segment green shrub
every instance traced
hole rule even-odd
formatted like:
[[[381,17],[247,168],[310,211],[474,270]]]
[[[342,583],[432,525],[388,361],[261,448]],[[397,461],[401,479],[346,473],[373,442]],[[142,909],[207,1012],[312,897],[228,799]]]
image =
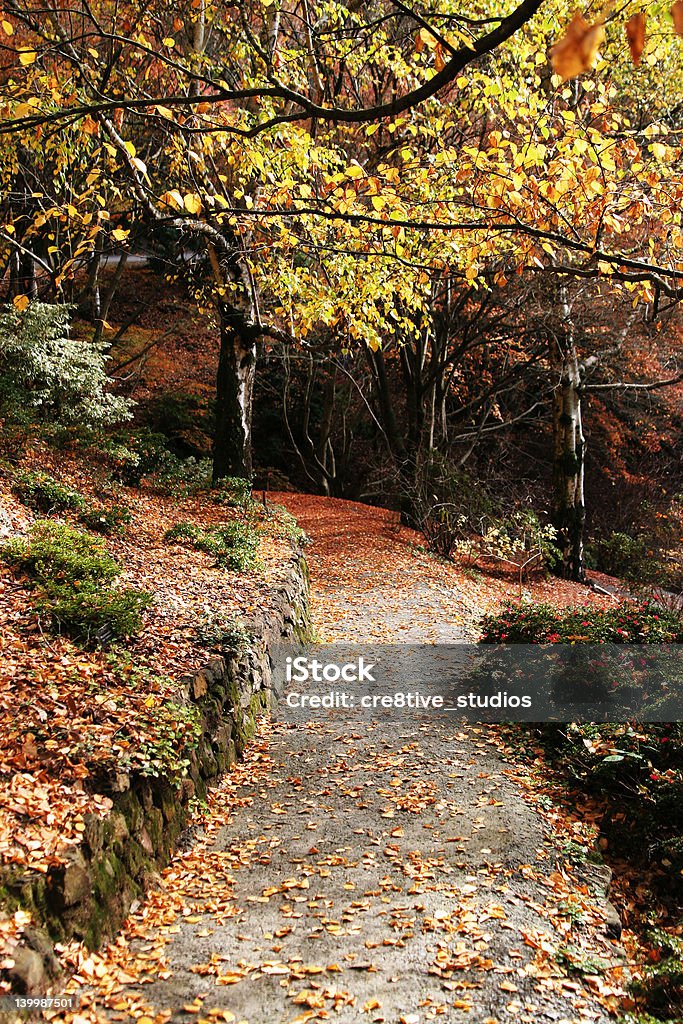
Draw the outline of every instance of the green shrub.
[[[247,648],[253,640],[252,634],[240,623],[235,619],[220,615],[206,614],[195,627],[195,634],[199,642],[209,647],[227,651],[239,652]]]
[[[126,486],[139,487],[144,477],[160,471],[174,459],[167,446],[167,439],[161,434],[144,429],[132,432],[120,432],[104,443],[103,450],[112,463],[114,478]]]
[[[3,560],[16,569],[25,573],[40,583],[60,585],[64,584],[86,586],[110,581],[119,575],[120,570],[116,562],[108,553],[104,542],[68,525],[47,520],[39,520],[33,525],[29,538],[9,540],[2,548]]]
[[[50,586],[45,588],[45,597],[40,599],[36,607],[52,615],[61,632],[87,642],[109,642],[116,639],[125,639],[136,635],[142,627],[142,612],[152,604],[153,596],[148,592],[131,588],[119,590],[96,588],[78,588]]]
[[[252,484],[249,479],[238,477],[226,477],[219,481],[212,491],[212,498],[214,502],[230,506],[248,508],[252,503]]]
[[[638,604],[626,604],[605,610],[589,606],[560,609],[546,603],[509,604],[501,612],[482,618],[480,642],[493,644],[608,643],[622,644],[683,642],[683,621],[678,614],[664,609],[651,600]]]
[[[246,571],[254,568],[258,564],[256,558],[259,542],[258,532],[251,524],[235,521],[205,530],[195,524],[179,522],[165,532],[166,541],[179,541],[212,555],[216,560],[217,564],[235,571]]]
[[[131,521],[131,514],[128,508],[122,505],[111,505],[98,507],[92,506],[79,516],[80,522],[89,529],[107,535],[122,534],[127,526]]]
[[[588,557],[595,568],[612,575],[628,579],[640,579],[648,560],[648,545],[643,537],[634,537],[619,531],[615,531],[608,537],[598,539],[591,544],[588,550]]]
[[[15,570],[28,575],[35,592],[35,610],[49,614],[56,629],[86,642],[102,642],[129,637],[139,632],[142,624],[142,612],[152,603],[153,597],[150,593],[132,588],[117,589],[109,585],[121,573],[118,564],[108,553],[104,542],[70,526],[48,520],[39,520],[34,525],[28,538],[10,540],[0,548],[1,558]]]
[[[167,542],[176,541],[185,542],[197,547],[199,549],[204,550],[203,548],[199,548],[199,544],[206,533],[199,527],[194,524],[182,521],[175,524],[165,531],[164,538]]]
[[[598,539],[588,546],[586,553],[587,564],[591,567],[626,580],[648,587],[662,588],[678,594],[683,593],[683,563],[672,558],[667,548],[662,547],[661,537],[642,533],[634,537],[622,532],[616,531],[607,537]]]
[[[83,513],[87,508],[87,501],[80,493],[68,486],[64,485],[48,474],[43,472],[26,472],[17,477],[13,483],[12,490],[26,506],[45,513],[54,512],[71,511]]]
[[[458,542],[480,534],[504,514],[503,502],[480,480],[476,480],[468,473],[455,467],[441,455],[434,453],[420,468],[419,477],[414,494],[406,496],[412,506],[416,526],[424,535],[430,549],[444,557],[451,557]]]
[[[69,322],[71,310],[68,306],[32,302],[21,313],[12,306],[4,306],[0,312],[0,409],[3,414],[24,420],[34,417],[43,420],[77,425],[106,424],[130,418],[130,401],[107,393],[105,389],[108,383],[105,367],[108,358],[102,345],[69,337]]]
[[[192,456],[180,459],[172,454],[164,469],[157,474],[152,474],[149,478],[156,489],[163,493],[176,497],[187,497],[209,488],[211,480],[211,460],[207,458],[197,459]]]
[[[168,439],[162,434],[145,428],[133,432],[119,433],[104,442],[103,449],[111,464],[114,479],[130,487],[139,487],[144,479],[157,490],[175,496],[184,497],[209,487],[211,476],[211,463],[209,459],[181,458],[168,449]]]

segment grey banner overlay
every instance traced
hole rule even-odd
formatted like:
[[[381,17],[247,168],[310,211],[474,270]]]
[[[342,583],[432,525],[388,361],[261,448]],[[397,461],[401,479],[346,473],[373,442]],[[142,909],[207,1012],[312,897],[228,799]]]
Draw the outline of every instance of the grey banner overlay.
[[[287,721],[331,720],[358,717],[379,720],[403,716],[434,717],[483,722],[515,721],[602,722],[638,721],[647,722],[683,720],[683,650],[678,644],[638,645],[602,644],[550,645],[385,645],[368,643],[317,645],[273,650],[273,684],[278,700],[277,718]]]

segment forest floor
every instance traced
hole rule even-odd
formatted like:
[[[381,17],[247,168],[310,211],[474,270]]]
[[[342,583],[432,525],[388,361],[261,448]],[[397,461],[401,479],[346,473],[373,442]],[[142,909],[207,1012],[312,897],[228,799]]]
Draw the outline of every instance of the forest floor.
[[[560,813],[525,785],[519,767],[502,759],[494,727],[437,723],[415,717],[388,722],[349,720],[342,712],[332,720],[295,725],[282,721],[269,724],[241,762],[211,794],[209,808],[144,903],[136,907],[116,940],[96,955],[73,945],[62,956],[76,970],[68,986],[77,1010],[64,1018],[72,1023],[137,1019],[140,1024],[193,1021],[247,1021],[251,1024],[299,1024],[319,1020],[417,1023],[441,1019],[487,1024],[512,1020],[567,1022],[607,1020],[621,996],[623,949],[609,933],[609,913],[604,901],[605,869],[593,864],[594,827]],[[415,535],[398,527],[386,511],[323,498],[279,494],[309,534],[314,618],[320,640],[465,642],[474,636],[476,618],[489,607],[490,582],[439,562],[420,549]],[[559,601],[597,600],[585,589],[567,585]],[[495,586],[494,606],[516,591],[512,581]],[[537,600],[549,583],[528,584]],[[570,972],[568,962],[584,964],[582,973]]]

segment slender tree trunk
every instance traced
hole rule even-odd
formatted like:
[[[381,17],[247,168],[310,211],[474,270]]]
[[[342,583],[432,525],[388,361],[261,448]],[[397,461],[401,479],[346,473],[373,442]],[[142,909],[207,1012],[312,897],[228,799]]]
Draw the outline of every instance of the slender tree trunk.
[[[565,578],[577,581],[585,581],[584,545],[585,507],[584,476],[585,442],[582,426],[581,399],[581,379],[569,307],[564,295],[562,305],[564,322],[557,338],[553,339],[553,365],[557,381],[553,397],[553,433],[554,441],[553,464],[553,524],[558,532],[557,543],[560,553],[560,574]]]
[[[254,336],[243,331],[227,309],[221,315],[221,331],[216,393],[216,419],[213,458],[213,485],[229,475],[250,479],[252,474],[252,459],[251,444],[253,393],[256,361],[256,348]]]

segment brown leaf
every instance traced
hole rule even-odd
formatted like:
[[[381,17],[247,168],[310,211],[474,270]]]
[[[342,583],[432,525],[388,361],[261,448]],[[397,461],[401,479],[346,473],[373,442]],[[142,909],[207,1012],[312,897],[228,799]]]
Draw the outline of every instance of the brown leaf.
[[[670,10],[673,21],[674,29],[679,36],[683,36],[683,0],[676,0]]]
[[[551,48],[551,57],[554,72],[565,81],[592,69],[600,46],[605,36],[603,24],[590,25],[578,11],[568,26],[563,37]]]
[[[626,33],[633,62],[636,67],[639,66],[645,43],[645,39],[647,16],[644,12],[640,12],[633,15],[626,24]]]

